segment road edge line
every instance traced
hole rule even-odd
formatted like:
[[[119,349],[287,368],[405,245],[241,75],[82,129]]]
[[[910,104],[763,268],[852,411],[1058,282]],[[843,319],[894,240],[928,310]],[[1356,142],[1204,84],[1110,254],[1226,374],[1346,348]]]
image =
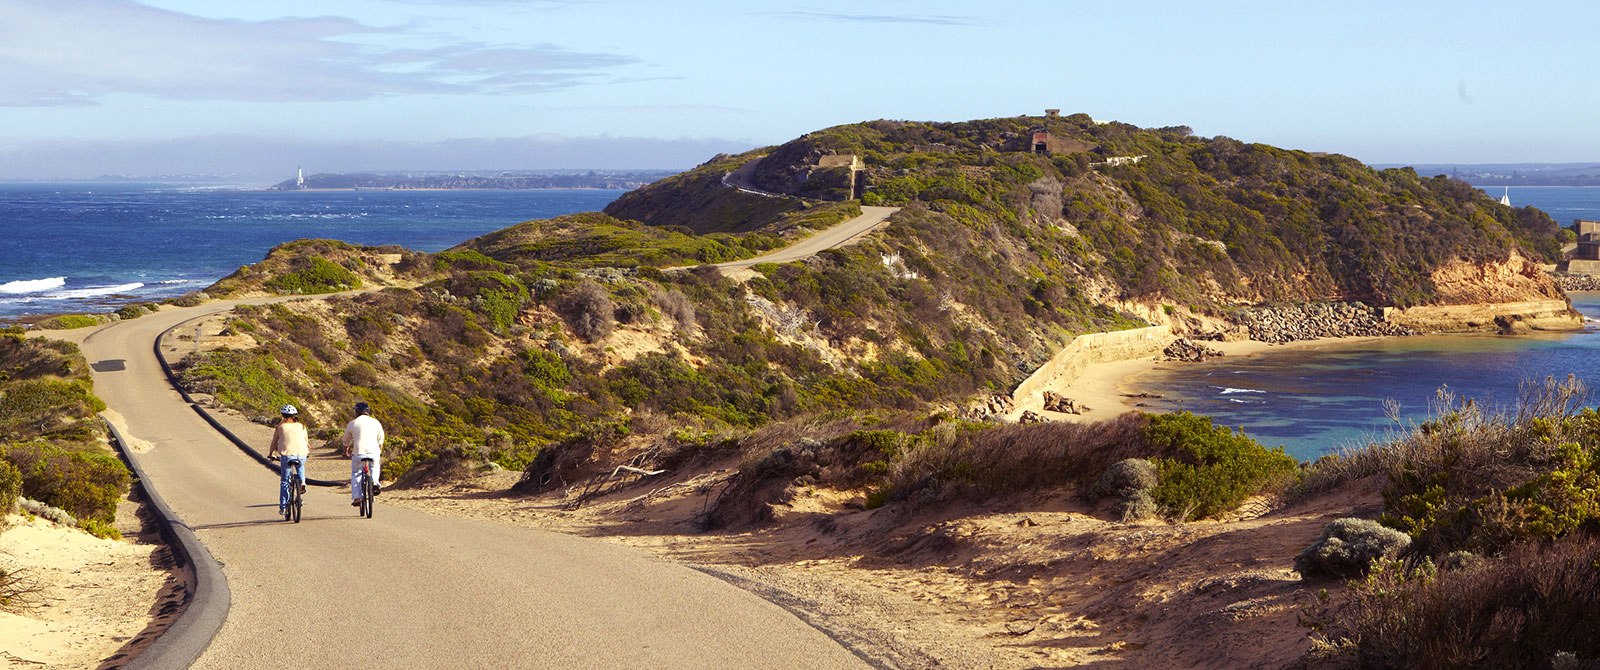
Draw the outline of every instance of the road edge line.
[[[109,419],[101,415],[124,461],[132,471],[137,485],[159,520],[160,533],[172,550],[180,568],[188,566],[194,576],[193,587],[185,601],[183,613],[151,644],[122,666],[126,670],[160,670],[190,667],[206,650],[222,626],[231,606],[231,593],[220,565],[185,523],[180,520],[150,483],[134,455],[131,445]]]
[[[281,476],[281,467],[263,455],[251,445],[223,425],[188,394],[179,382],[161,349],[161,341],[171,332],[193,320],[189,319],[179,323],[163,331],[155,338],[153,348],[157,359],[170,385],[174,387],[195,412],[215,430],[247,455]],[[314,486],[333,487],[344,485],[346,480],[329,480],[305,477],[305,484]],[[203,318],[213,314],[207,314],[195,318]]]

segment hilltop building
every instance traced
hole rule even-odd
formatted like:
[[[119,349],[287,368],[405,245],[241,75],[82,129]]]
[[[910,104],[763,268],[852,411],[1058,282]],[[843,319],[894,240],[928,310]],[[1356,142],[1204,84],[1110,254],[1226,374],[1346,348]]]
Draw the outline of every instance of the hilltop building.
[[[845,154],[841,155],[825,155],[818,158],[818,168],[844,168],[848,170],[848,195],[845,199],[861,197],[865,184],[859,177],[860,173],[864,168],[864,164],[860,157],[854,154]]]
[[[1558,265],[1558,270],[1574,274],[1600,274],[1600,221],[1575,219],[1572,228],[1577,234],[1576,246],[1565,260]]]

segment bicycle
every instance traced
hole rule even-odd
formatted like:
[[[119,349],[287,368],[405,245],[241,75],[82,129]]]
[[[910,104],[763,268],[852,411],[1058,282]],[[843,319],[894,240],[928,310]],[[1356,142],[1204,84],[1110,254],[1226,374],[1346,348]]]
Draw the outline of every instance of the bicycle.
[[[292,471],[289,476],[289,485],[288,500],[283,510],[283,515],[286,522],[291,521],[298,524],[301,520],[303,503],[304,477],[300,461],[293,461],[286,459],[279,459],[280,467],[291,467]]]
[[[374,504],[374,487],[376,483],[372,480],[371,471],[373,458],[361,458],[362,466],[359,479],[361,497],[358,515],[370,519],[372,516]]]

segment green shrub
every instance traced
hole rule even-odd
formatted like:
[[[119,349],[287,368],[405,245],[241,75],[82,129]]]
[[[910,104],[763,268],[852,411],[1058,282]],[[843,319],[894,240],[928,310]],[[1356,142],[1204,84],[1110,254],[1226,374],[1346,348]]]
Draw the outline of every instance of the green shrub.
[[[8,513],[16,503],[22,493],[23,478],[21,473],[15,465],[6,460],[0,460],[0,515]]]
[[[362,283],[359,277],[348,269],[320,257],[310,257],[309,267],[302,270],[290,272],[265,282],[266,287],[280,294],[319,294],[336,292],[360,287]]]
[[[40,321],[35,327],[45,330],[67,330],[100,325],[106,322],[106,318],[102,316],[82,314],[67,314],[53,317]]]
[[[72,451],[60,447],[39,443],[11,445],[0,456],[15,466],[22,476],[22,495],[65,510],[81,521],[97,520],[107,524],[113,523],[119,498],[128,490],[130,475],[122,462],[109,454]]]
[[[91,518],[83,521],[80,527],[91,535],[103,539],[120,539],[122,536],[119,530],[109,523],[99,519]]]
[[[1395,558],[1410,546],[1410,538],[1406,534],[1383,526],[1375,521],[1355,518],[1341,518],[1329,523],[1316,541],[1299,554],[1294,561],[1295,569],[1306,579],[1331,578],[1352,578],[1364,575],[1375,561]]]
[[[1211,419],[1184,413],[1152,416],[1145,436],[1155,448],[1179,455],[1173,458],[1158,459],[1159,482],[1151,494],[1157,502],[1181,520],[1193,520],[1212,516],[1236,509],[1246,498],[1287,482],[1297,469],[1297,462],[1283,452],[1282,447],[1266,449],[1242,432],[1212,425]]]
[[[181,379],[190,392],[211,393],[224,405],[240,410],[253,419],[265,421],[277,416],[277,408],[296,401],[283,380],[277,362],[270,353],[258,350],[242,351],[218,349],[184,361],[180,373]]]
[[[143,304],[127,304],[115,311],[116,315],[122,320],[129,320],[138,318],[145,314],[157,311],[158,307],[155,303],[145,303]]]
[[[207,293],[199,291],[193,291],[174,298],[170,298],[163,302],[179,307],[191,307],[196,306],[210,300],[210,296]]]
[[[52,377],[16,381],[5,386],[4,394],[0,396],[0,429],[12,440],[48,436],[60,439],[75,440],[92,438],[97,428],[90,420],[95,413],[105,410],[105,404],[91,392],[91,382],[86,377],[70,381]]]
[[[379,381],[374,367],[364,361],[357,360],[339,371],[340,378],[349,384],[360,386],[373,386]]]

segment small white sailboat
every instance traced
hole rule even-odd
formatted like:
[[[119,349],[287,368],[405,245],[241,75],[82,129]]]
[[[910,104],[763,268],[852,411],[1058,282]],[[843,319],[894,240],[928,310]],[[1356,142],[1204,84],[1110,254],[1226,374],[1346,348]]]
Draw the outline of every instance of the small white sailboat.
[[[1509,187],[1505,187],[1505,191],[1502,196],[1499,202],[1503,205],[1510,206],[1511,204],[1509,197]]]

